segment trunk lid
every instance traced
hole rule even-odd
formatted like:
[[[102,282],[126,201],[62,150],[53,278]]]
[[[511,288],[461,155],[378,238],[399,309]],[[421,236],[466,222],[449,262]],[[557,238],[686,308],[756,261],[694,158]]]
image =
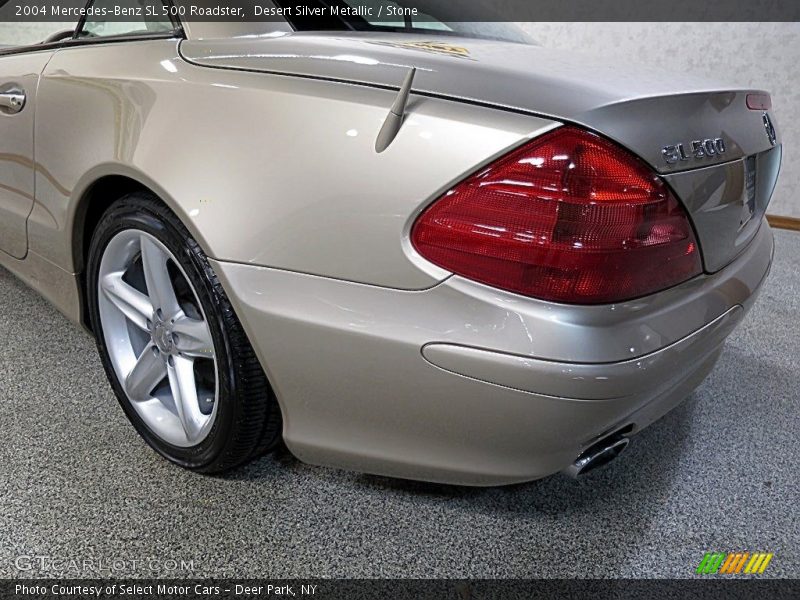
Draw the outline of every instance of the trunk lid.
[[[746,97],[757,90],[731,88],[692,77],[597,61],[588,57],[521,44],[445,36],[423,36],[394,33],[297,33],[276,37],[254,37],[211,40],[186,40],[180,45],[183,58],[199,65],[296,75],[397,89],[411,66],[418,68],[412,92],[456,99],[528,113],[588,127],[630,149],[666,179],[687,207],[696,229],[707,271],[716,271],[732,261],[755,235],[775,186],[781,154],[774,118],[765,111],[748,109]]]

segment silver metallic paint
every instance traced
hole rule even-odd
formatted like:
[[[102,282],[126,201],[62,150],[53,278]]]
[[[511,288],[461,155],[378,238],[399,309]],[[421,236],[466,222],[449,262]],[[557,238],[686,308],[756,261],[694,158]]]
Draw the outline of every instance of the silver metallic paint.
[[[15,258],[24,258],[27,253],[26,221],[34,204],[34,149],[33,130],[37,90],[40,73],[52,55],[48,50],[27,54],[4,57],[2,61],[2,75],[0,79],[0,92],[21,91],[25,94],[25,106],[19,111],[0,107],[0,253],[4,252]]]
[[[672,174],[664,178],[671,186],[692,216],[702,250],[704,264],[707,271],[714,272],[725,266],[749,244],[758,230],[771,198],[779,172],[782,155],[782,146],[777,147],[755,155],[756,177],[753,215],[747,208],[748,196],[746,181],[747,175],[744,160],[731,161],[721,165]]]
[[[683,74],[663,75],[659,69],[619,69],[604,61],[529,45],[447,36],[413,36],[397,33],[298,33],[274,38],[246,39],[188,40],[181,45],[181,56],[192,62],[218,68],[232,68],[357,82],[397,89],[409,68],[417,67],[414,92],[437,95],[521,111],[556,120],[566,120],[594,129],[628,147],[663,174],[697,165],[667,165],[661,152],[665,144],[709,137],[723,137],[727,153],[709,158],[707,164],[716,164],[769,149],[760,112],[746,109],[746,94],[757,90],[735,90]],[[468,52],[465,58],[408,45],[421,39],[460,47]]]
[[[715,364],[725,337],[750,307],[770,265],[773,244],[767,223],[740,259],[714,275],[704,275],[668,292],[630,303],[600,307],[577,307],[538,302],[454,277],[426,291],[391,290],[253,266],[216,262],[212,265],[228,289],[237,290],[233,302],[274,387],[285,418],[284,435],[289,449],[304,461],[397,476],[475,485],[506,483],[536,478],[561,470],[602,435],[632,423],[638,431],[683,400]],[[469,376],[445,371],[423,358],[423,347],[438,342],[533,358],[524,365],[526,373],[498,374],[493,386],[479,379],[494,361],[478,369],[463,360],[458,370]],[[574,381],[570,395],[552,395],[568,389],[565,378],[550,380],[554,369],[573,369],[604,377],[631,369],[631,357],[638,357],[652,374],[649,387],[638,377],[616,382],[606,397],[598,397],[594,381]],[[528,391],[513,389],[526,377]]]
[[[167,202],[211,256],[223,260],[264,265],[385,286],[414,289],[427,288],[443,278],[440,270],[418,266],[398,242],[410,213],[479,165],[555,124],[538,118],[430,98],[414,97],[402,130],[386,153],[376,154],[374,141],[396,94],[390,91],[330,82],[209,69],[185,63],[177,56],[175,40],[89,46],[58,51],[43,75],[39,110],[38,205],[29,222],[31,248],[56,258],[64,270],[81,270],[80,257],[75,255],[71,237],[57,234],[75,228],[80,198],[97,178],[120,173],[142,182]],[[220,106],[229,114],[249,114],[243,120],[204,118],[218,113]],[[122,77],[119,66],[123,59],[132,65]],[[77,142],[85,152],[71,152]]]
[[[720,167],[705,172],[710,182],[733,172],[727,163],[769,150],[774,145],[764,129],[763,112],[747,109],[746,96],[754,90],[732,90],[683,75],[664,76],[652,71],[618,70],[607,64],[590,64],[587,59],[532,46],[445,36],[424,36],[429,40],[462,48],[467,57],[422,50],[418,45],[410,47],[408,34],[372,34],[298,33],[271,39],[185,41],[180,52],[187,60],[203,65],[275,73],[297,73],[311,78],[342,79],[380,86],[399,86],[409,68],[417,68],[413,89],[416,93],[453,98],[521,111],[544,118],[575,123],[599,132],[628,148],[671,182],[670,174],[686,188],[686,180],[697,186],[702,174],[680,179],[673,174],[705,167]],[[700,236],[706,268],[713,272],[731,261],[756,232],[753,225],[731,240],[729,232],[739,230],[737,211],[719,211],[714,203],[692,201],[687,204]],[[726,151],[686,161],[668,162],[663,153],[664,146],[712,136]],[[777,169],[769,182],[769,193],[759,200],[760,209],[768,204],[777,176]],[[722,203],[733,203],[731,183]],[[757,212],[756,225],[764,212]]]
[[[425,359],[433,365],[455,374],[521,391],[578,400],[610,400],[653,391],[654,383],[671,380],[676,372],[690,371],[719,348],[720,341],[725,339],[739,323],[743,315],[742,308],[737,305],[707,325],[674,343],[652,353],[625,361],[608,363],[558,362],[455,344],[433,343],[423,346],[422,353]]]
[[[760,115],[741,112],[742,92],[715,89],[713,85],[599,68],[522,46],[464,39],[469,58],[438,55],[402,46],[404,35],[296,35],[212,41],[151,40],[67,47],[55,51],[40,81],[34,137],[36,197],[28,221],[28,254],[24,262],[0,251],[0,260],[77,321],[80,317],[79,274],[82,270],[83,197],[100,177],[123,175],[149,187],[179,216],[210,257],[273,384],[284,414],[287,444],[302,460],[406,477],[475,484],[505,483],[539,477],[563,468],[598,437],[630,423],[641,429],[683,399],[713,367],[726,332],[752,304],[771,262],[772,238],[767,223],[753,229],[751,244],[731,242],[721,260],[739,256],[725,267],[650,297],[607,306],[573,307],[529,299],[455,277],[427,263],[411,249],[407,234],[416,214],[454,182],[517,145],[566,121],[582,123],[624,144],[655,165],[666,131],[686,136],[719,123],[732,159],[766,150],[769,144]],[[705,203],[699,191],[735,165],[668,175],[696,219],[705,212],[729,213],[741,198],[732,182]],[[628,370],[640,358],[661,378],[648,389],[638,377],[618,381],[607,395],[589,383],[577,381],[571,395],[564,378],[548,379],[553,369],[573,368],[592,375]],[[387,152],[375,154],[374,142],[406,69],[418,67],[406,122]],[[433,345],[471,347],[469,356],[434,357],[457,374],[432,365],[422,353]],[[495,367],[505,354],[531,374]],[[0,57],[0,86],[7,82],[6,61],[22,55]],[[703,231],[724,233],[727,224],[711,222]],[[688,360],[683,348],[703,349]],[[669,368],[692,363],[684,372]]]

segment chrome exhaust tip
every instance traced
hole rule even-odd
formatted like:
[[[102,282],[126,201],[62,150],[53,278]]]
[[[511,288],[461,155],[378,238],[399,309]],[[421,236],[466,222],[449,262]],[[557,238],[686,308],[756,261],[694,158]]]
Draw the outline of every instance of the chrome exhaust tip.
[[[617,434],[613,435],[598,442],[585,451],[568,467],[563,472],[572,477],[576,478],[604,465],[610,462],[616,458],[625,450],[631,439]]]

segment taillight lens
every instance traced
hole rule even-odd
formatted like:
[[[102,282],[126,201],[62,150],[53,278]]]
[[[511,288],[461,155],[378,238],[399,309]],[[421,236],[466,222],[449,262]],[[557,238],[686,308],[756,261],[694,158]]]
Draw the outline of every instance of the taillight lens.
[[[771,101],[771,95],[764,93],[751,93],[746,96],[746,104],[749,109],[754,110],[761,110],[765,111],[770,110],[772,106]]]
[[[411,230],[412,244],[421,255],[446,270],[489,285],[533,297],[565,303],[586,304],[609,303],[643,296],[675,285],[701,273],[701,261],[695,237],[685,211],[662,180],[651,169],[628,151],[594,134],[572,127],[563,127],[538,138],[507,155],[452,188],[421,214]]]

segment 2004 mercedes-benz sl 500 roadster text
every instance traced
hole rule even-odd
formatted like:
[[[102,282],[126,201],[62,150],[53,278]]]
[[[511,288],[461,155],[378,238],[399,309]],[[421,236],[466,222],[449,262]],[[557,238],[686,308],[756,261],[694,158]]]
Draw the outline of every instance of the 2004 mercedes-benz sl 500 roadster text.
[[[177,22],[168,17],[119,24],[91,16],[35,45],[0,49],[0,262],[93,333],[113,390],[137,432],[162,456],[191,470],[217,473],[259,456],[282,439],[297,457],[308,462],[406,478],[474,485],[514,483],[563,471],[582,473],[617,456],[630,437],[685,399],[713,368],[725,340],[751,307],[771,264],[774,240],[764,217],[778,174],[782,151],[768,93],[587,61],[537,47],[509,24],[454,24],[431,9],[422,22],[372,23],[360,17],[328,19],[323,32],[309,19],[254,23]]]

